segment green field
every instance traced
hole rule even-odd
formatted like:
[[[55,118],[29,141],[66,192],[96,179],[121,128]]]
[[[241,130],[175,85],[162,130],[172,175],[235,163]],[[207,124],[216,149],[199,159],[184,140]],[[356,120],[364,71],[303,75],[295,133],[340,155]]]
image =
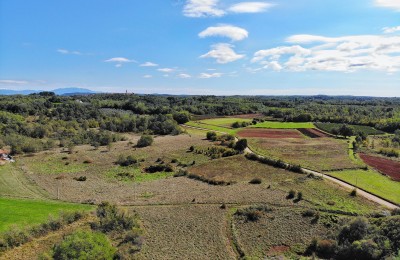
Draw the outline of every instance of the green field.
[[[384,176],[377,172],[372,170],[346,170],[344,171],[330,172],[326,174],[328,174],[339,179],[341,179],[349,183],[359,187],[367,191],[389,200],[396,203],[400,204],[400,182],[396,182],[389,179],[388,177]]]
[[[22,228],[33,225],[42,223],[48,219],[49,215],[57,216],[61,211],[90,210],[94,207],[86,205],[47,201],[27,200],[16,199],[2,198],[0,196],[0,232],[6,231],[11,225],[16,225]]]
[[[208,124],[225,127],[231,127],[232,124],[236,122],[252,122],[252,119],[236,118],[213,118],[215,119],[210,119],[200,120],[199,122],[201,123]]]
[[[259,128],[281,129],[288,129],[307,128],[314,128],[314,124],[310,122],[304,122],[300,123],[294,122],[286,122],[268,121],[264,121],[266,122],[259,123],[255,125],[250,126],[250,127]]]
[[[361,132],[367,135],[373,135],[386,134],[382,131],[381,131],[369,126],[355,125],[347,125],[353,128],[355,133],[357,133]],[[315,126],[320,129],[327,132],[332,133],[332,130],[336,128],[336,129],[341,127],[344,124],[332,123],[315,123]]]
[[[216,132],[232,134],[234,135],[240,128],[238,129],[232,129],[224,127],[213,125],[208,124],[204,124],[199,121],[189,121],[191,122],[187,122],[186,125],[194,127],[196,127],[210,130],[211,131],[216,131]]]

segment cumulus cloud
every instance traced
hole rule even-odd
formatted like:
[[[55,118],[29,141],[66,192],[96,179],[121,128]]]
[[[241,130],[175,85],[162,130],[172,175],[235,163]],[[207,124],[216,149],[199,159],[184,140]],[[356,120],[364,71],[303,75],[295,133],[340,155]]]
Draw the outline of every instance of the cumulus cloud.
[[[140,65],[142,67],[156,67],[160,65],[150,62],[146,62]]]
[[[220,26],[210,27],[199,33],[199,37],[203,38],[208,37],[216,36],[229,38],[233,41],[239,41],[244,39],[248,37],[248,33],[245,29],[238,27],[230,25],[218,25]]]
[[[397,27],[384,27],[382,30],[383,32],[387,34],[394,33],[400,31],[400,26],[395,26]]]
[[[297,44],[290,46],[281,46],[256,52],[253,57],[252,62],[262,65],[264,69],[298,71],[312,70],[323,71],[331,71],[352,72],[362,70],[370,70],[385,71],[389,73],[400,71],[400,36],[365,35],[338,37],[328,37],[313,35],[295,35],[287,39],[288,43]],[[300,46],[299,44],[309,45],[308,47]]]
[[[397,11],[400,11],[400,1],[398,0],[375,0],[375,4],[378,6],[388,8],[393,9]]]
[[[232,5],[228,10],[228,11],[236,13],[258,13],[267,11],[270,8],[274,6],[274,4],[263,2],[243,2]]]
[[[218,7],[219,0],[187,0],[183,10],[183,14],[188,17],[196,17],[194,18],[203,17],[219,17],[225,15],[225,11],[219,8]]]
[[[199,78],[204,79],[215,78],[219,78],[224,74],[220,73],[201,73],[199,76]]]
[[[238,54],[233,50],[234,46],[230,44],[224,43],[220,43],[211,46],[211,50],[207,53],[203,55],[200,56],[200,58],[212,58],[216,59],[217,63],[224,64],[236,61],[245,57],[245,55]]]
[[[158,69],[158,71],[166,73],[171,73],[175,71],[175,69],[169,68],[162,68]]]
[[[178,74],[177,77],[182,79],[186,79],[191,78],[191,75],[184,73],[180,73],[182,74]]]

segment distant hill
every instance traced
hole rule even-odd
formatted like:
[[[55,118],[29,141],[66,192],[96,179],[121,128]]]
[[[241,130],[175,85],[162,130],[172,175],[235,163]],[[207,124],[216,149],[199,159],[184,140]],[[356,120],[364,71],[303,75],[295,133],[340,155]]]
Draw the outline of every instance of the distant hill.
[[[57,95],[80,95],[91,94],[100,93],[89,89],[79,88],[59,88],[57,89],[51,90],[47,90],[45,91],[50,91],[55,93]],[[44,91],[45,90],[16,90],[4,89],[0,89],[0,95],[27,95]]]

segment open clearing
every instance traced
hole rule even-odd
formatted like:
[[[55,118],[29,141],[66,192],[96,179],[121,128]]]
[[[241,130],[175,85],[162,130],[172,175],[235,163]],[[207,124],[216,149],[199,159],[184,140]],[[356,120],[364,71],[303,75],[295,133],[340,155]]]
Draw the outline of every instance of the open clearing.
[[[319,171],[327,171],[345,169],[352,169],[359,168],[361,164],[350,159],[348,155],[348,145],[346,141],[329,138],[299,139],[276,139],[254,138],[250,138],[249,142],[251,149],[260,154],[265,156],[283,160],[288,163],[301,165],[303,167]]]
[[[400,204],[400,182],[396,182],[381,174],[375,171],[371,170],[366,171],[364,170],[344,170],[346,171],[329,172],[328,174],[332,176],[345,181],[353,185],[355,185],[365,190],[395,203]]]
[[[93,208],[92,206],[59,202],[51,201],[44,201],[26,200],[16,199],[0,198],[0,232],[8,229],[12,225],[16,225],[22,227],[30,226],[32,225],[41,223],[47,220],[50,214],[57,217],[60,212],[63,211],[88,210]]]
[[[400,162],[387,159],[377,156],[368,155],[363,153],[359,154],[360,158],[368,165],[388,176],[395,181],[400,181]]]
[[[246,138],[304,138],[304,137],[299,131],[290,129],[282,129],[278,130],[272,129],[260,129],[250,128],[246,128],[237,132],[238,136]]]
[[[314,124],[310,122],[301,123],[293,122],[288,122],[268,121],[264,121],[266,122],[259,123],[255,125],[249,126],[251,127],[258,128],[262,128],[281,129],[289,129],[308,128],[314,128]]]

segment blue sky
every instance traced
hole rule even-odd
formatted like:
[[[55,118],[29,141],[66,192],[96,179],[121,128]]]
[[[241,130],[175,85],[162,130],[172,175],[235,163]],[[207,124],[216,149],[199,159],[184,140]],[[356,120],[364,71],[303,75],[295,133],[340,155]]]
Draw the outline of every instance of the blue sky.
[[[400,96],[400,0],[356,0],[348,1],[326,0],[282,0],[260,1],[228,0],[154,0],[144,1],[122,0],[58,0],[0,0],[0,88],[17,89],[50,89],[66,87],[81,87],[99,91],[147,93],[239,95],[310,95],[314,94],[347,95]]]

